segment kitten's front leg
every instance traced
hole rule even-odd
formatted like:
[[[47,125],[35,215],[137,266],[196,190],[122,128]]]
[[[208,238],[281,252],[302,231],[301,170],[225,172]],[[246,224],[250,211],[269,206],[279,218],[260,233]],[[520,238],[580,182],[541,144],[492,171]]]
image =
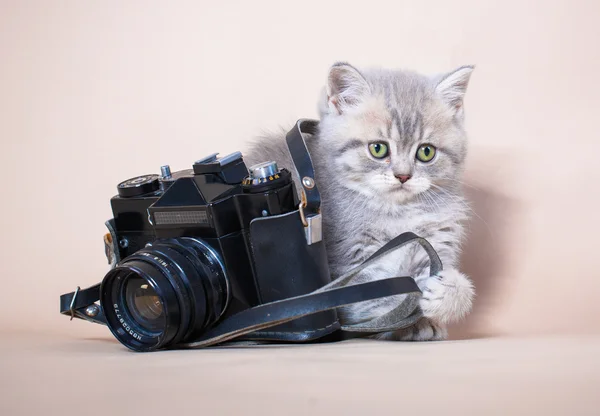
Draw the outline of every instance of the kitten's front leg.
[[[453,268],[443,269],[437,276],[429,276],[423,279],[418,279],[418,283],[423,293],[423,295],[420,301],[420,305],[425,317],[435,322],[442,324],[446,324],[458,321],[462,319],[471,311],[474,294],[474,288],[470,279],[465,275],[459,271]]]
[[[401,341],[433,341],[446,339],[448,335],[446,324],[458,321],[468,314],[472,307],[474,292],[473,284],[467,276],[455,269],[451,268],[444,270],[435,276],[419,276],[416,280],[423,294],[420,300],[420,306],[425,316],[415,324],[407,328],[375,335],[374,339]]]

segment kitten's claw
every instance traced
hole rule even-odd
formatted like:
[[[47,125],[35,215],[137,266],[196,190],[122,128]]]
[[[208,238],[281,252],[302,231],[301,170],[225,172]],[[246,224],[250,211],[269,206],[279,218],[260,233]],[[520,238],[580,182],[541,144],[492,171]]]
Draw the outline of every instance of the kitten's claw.
[[[374,335],[370,338],[381,340],[400,341],[438,341],[445,340],[448,335],[447,330],[444,326],[433,321],[427,318],[422,318],[415,324],[409,327],[391,332],[387,332]]]
[[[422,289],[423,295],[420,302],[420,306],[425,316],[437,322],[444,323],[455,322],[465,317],[471,311],[474,294],[474,288],[472,283],[468,277],[455,269],[448,269],[442,271],[439,275],[427,279]]]

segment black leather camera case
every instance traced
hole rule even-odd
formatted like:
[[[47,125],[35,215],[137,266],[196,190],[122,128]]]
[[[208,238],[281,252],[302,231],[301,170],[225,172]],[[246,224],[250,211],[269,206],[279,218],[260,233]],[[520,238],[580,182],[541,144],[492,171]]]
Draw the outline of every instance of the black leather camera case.
[[[257,279],[257,286],[261,304],[307,294],[322,287],[330,282],[330,277],[324,241],[308,245],[299,211],[294,211],[283,215],[254,219],[250,226],[250,234]],[[244,338],[249,339],[255,338],[283,341],[310,341],[332,333],[340,328],[335,310],[328,310],[295,320],[291,322],[273,327],[267,331],[255,332]]]

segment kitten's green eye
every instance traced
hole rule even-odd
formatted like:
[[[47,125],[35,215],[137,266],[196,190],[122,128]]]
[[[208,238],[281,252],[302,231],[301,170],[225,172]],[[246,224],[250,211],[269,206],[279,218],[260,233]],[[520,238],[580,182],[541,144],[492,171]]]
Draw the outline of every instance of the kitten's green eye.
[[[417,159],[423,162],[427,162],[431,161],[434,157],[436,153],[436,149],[434,146],[430,145],[423,145],[419,147],[419,148],[416,155]]]
[[[383,143],[379,142],[377,143],[373,143],[369,145],[369,150],[372,156],[379,159],[385,158],[388,154],[388,146]]]

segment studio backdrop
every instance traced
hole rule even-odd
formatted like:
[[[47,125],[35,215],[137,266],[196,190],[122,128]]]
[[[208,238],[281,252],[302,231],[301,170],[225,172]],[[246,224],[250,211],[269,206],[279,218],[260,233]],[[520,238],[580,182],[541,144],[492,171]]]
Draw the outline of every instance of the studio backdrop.
[[[600,3],[589,1],[437,1],[309,1],[141,2],[7,1],[0,5],[0,122],[2,189],[0,209],[1,256],[0,325],[1,329],[110,336],[106,328],[68,319],[58,313],[59,294],[99,282],[108,269],[102,240],[111,211],[109,201],[120,181],[145,173],[159,173],[161,165],[169,164],[172,170],[188,169],[195,160],[216,152],[226,154],[241,149],[246,140],[280,126],[288,129],[298,118],[317,118],[317,101],[330,64],[344,60],[360,68],[374,66],[411,69],[428,74],[445,72],[466,64],[476,64],[465,99],[466,120],[470,141],[465,187],[474,212],[462,260],[463,270],[475,280],[477,295],[474,311],[465,322],[451,328],[452,338],[518,334],[587,333],[600,331],[600,276],[597,263],[599,224],[600,143],[598,131],[600,50],[597,46]]]

